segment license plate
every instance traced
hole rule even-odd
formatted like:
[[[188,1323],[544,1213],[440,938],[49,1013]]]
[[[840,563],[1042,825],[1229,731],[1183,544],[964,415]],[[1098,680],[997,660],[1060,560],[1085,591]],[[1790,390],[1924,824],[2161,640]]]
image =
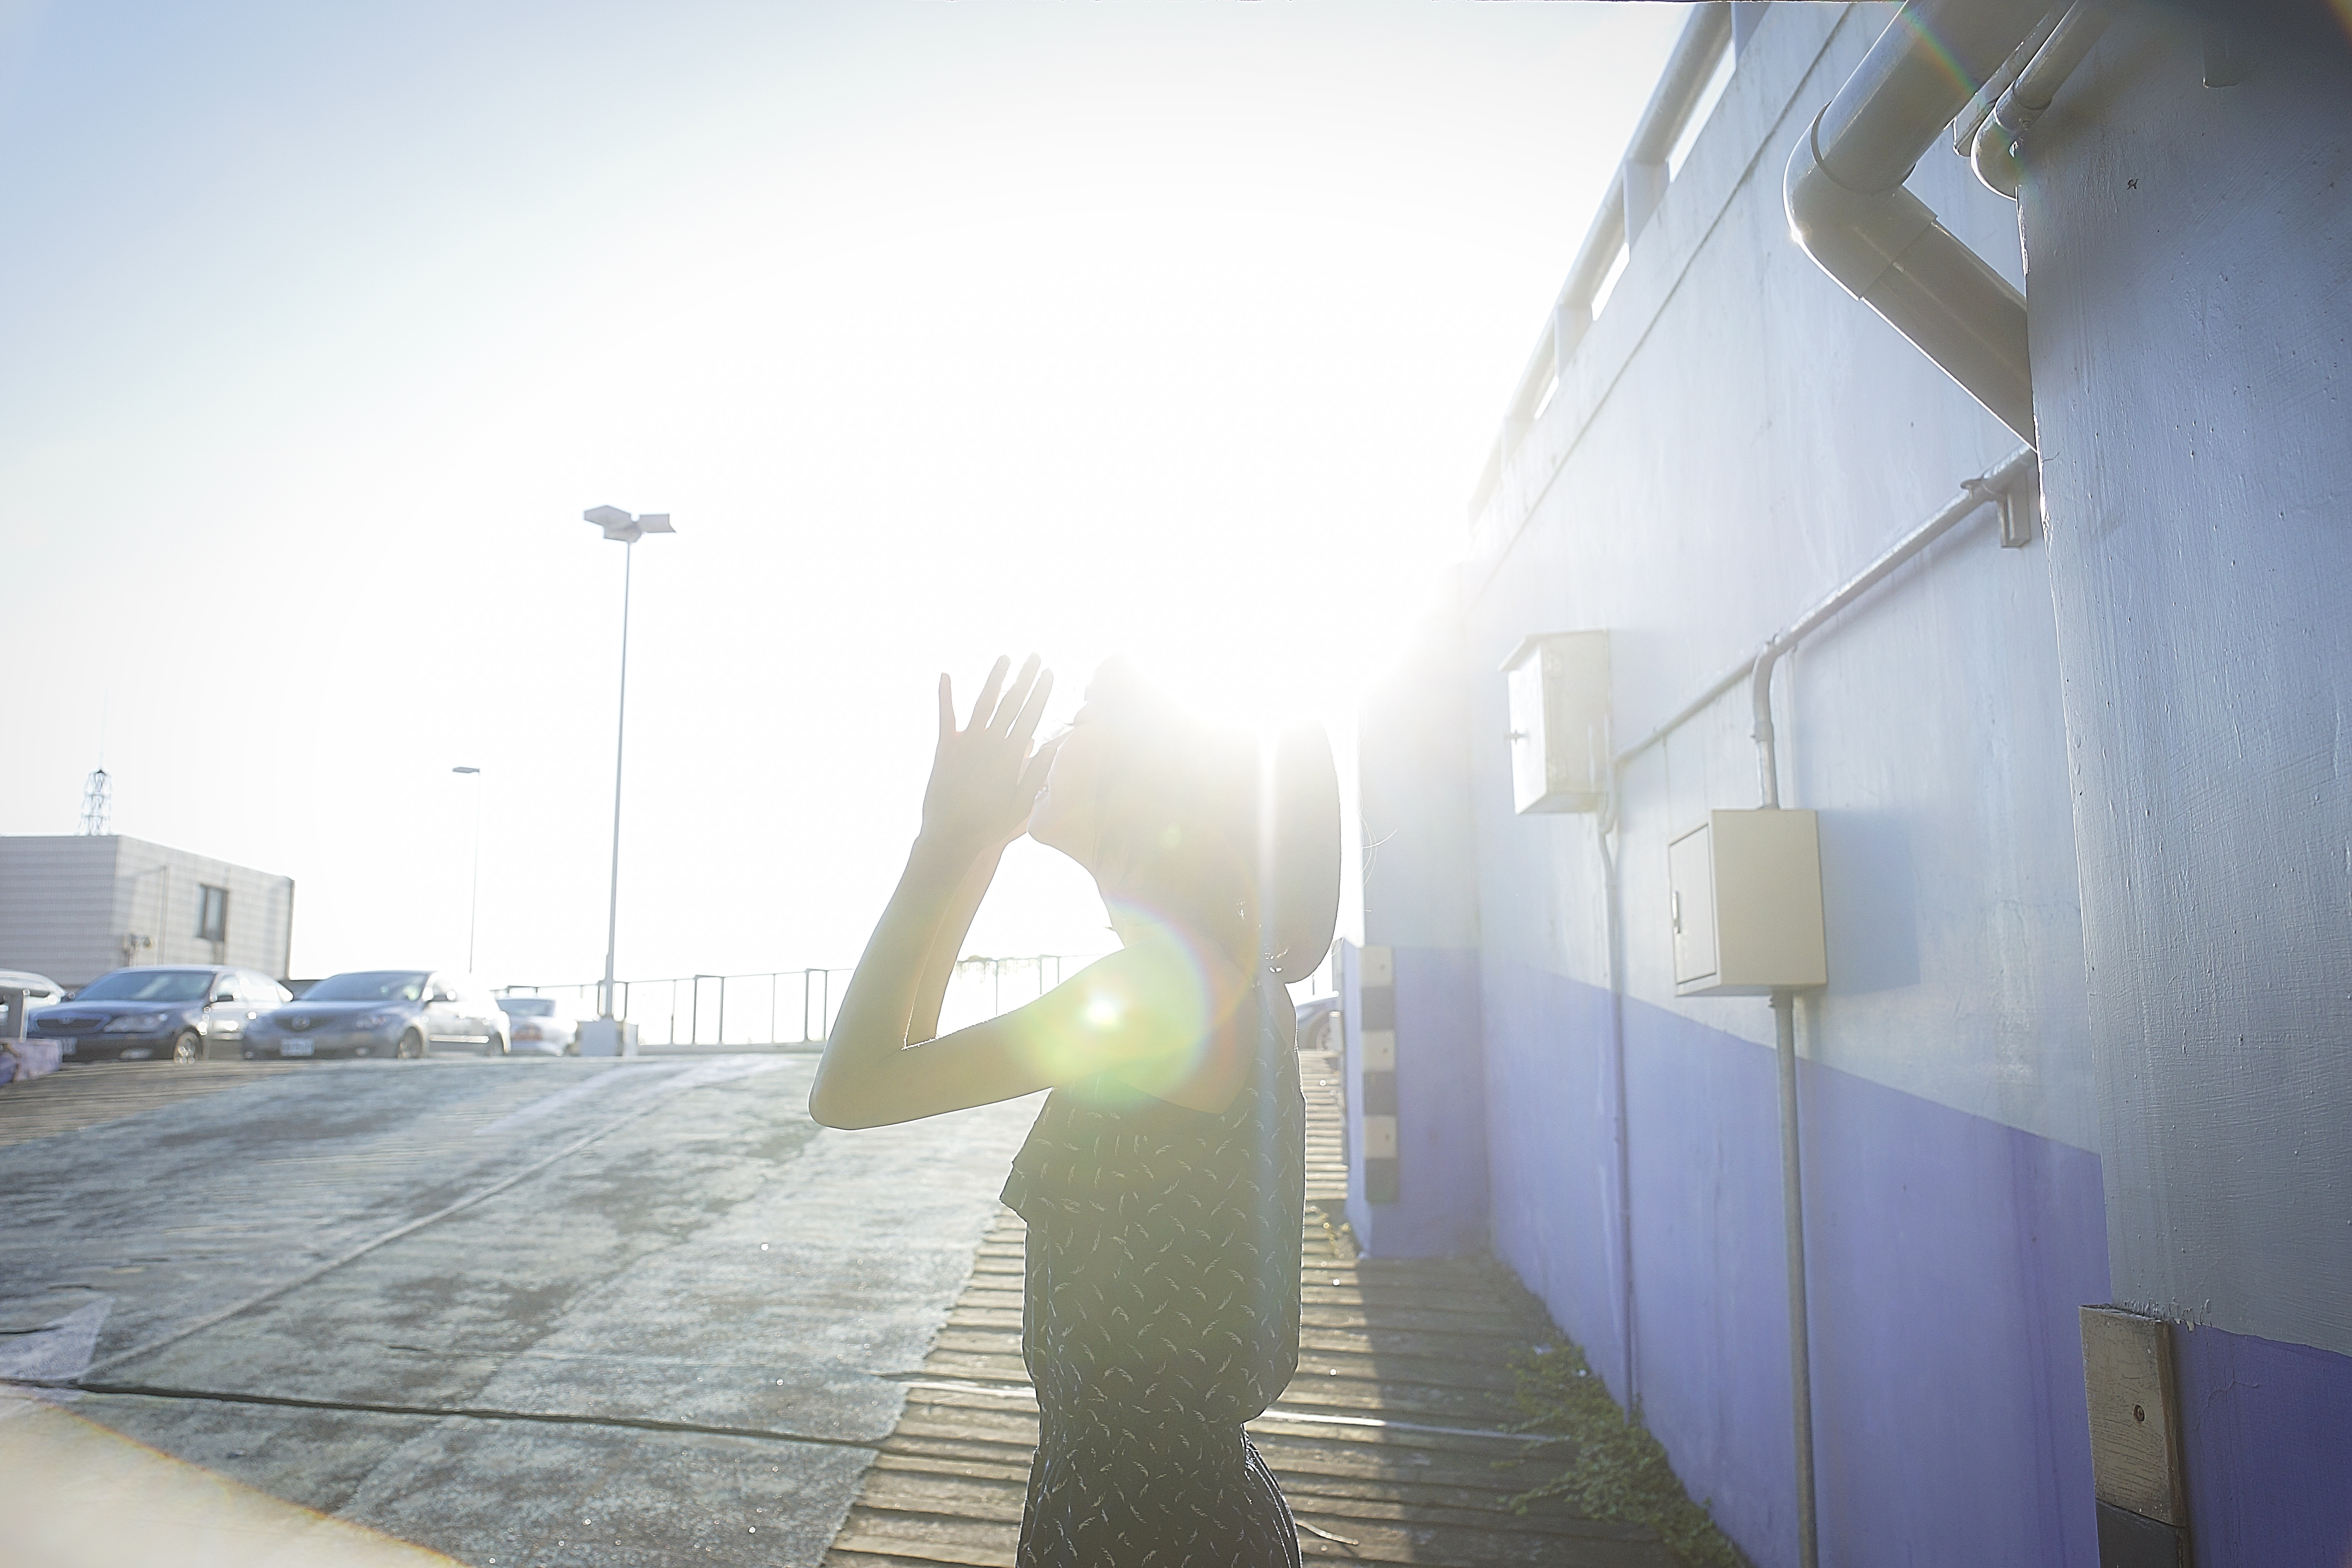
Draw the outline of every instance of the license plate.
[[[310,1057],[314,1051],[314,1041],[308,1039],[289,1039],[281,1040],[279,1047],[281,1057]]]

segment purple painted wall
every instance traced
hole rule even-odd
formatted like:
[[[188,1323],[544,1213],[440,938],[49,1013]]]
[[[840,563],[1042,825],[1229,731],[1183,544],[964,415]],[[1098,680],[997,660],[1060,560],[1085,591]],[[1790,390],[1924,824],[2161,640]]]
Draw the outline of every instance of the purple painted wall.
[[[1349,1223],[1365,1254],[1391,1258],[1471,1255],[1488,1250],[1488,1159],[1486,1137],[1485,1059],[1477,954],[1472,950],[1393,947],[1400,1187],[1395,1203],[1367,1201],[1363,1153],[1360,1038],[1360,950],[1343,943],[1339,976],[1345,1038],[1342,1069],[1348,1076]]]
[[[1488,1248],[1488,1167],[1485,1119],[1485,1069],[1477,952],[1468,950],[1394,946],[1400,1172],[1399,1201],[1372,1215],[1370,1230],[1358,1232],[1374,1257],[1412,1257],[1478,1254]]]
[[[1490,957],[1485,965],[1483,1014],[1486,1026],[1486,1099],[1493,1247],[1548,1307],[1555,1321],[1586,1351],[1591,1363],[1622,1404],[1626,1398],[1613,1152],[1611,1134],[1613,1098],[1607,1090],[1609,1012],[1607,993],[1544,971]]]
[[[2352,1357],[2209,1328],[2180,1327],[2173,1333],[2193,1548],[2198,1568],[2346,1568],[2352,1563]]]
[[[2088,1445],[2075,1310],[2107,1296],[2103,1200],[2096,1156],[1809,1062],[1801,1066],[1824,1564],[2092,1564],[2096,1561]],[[1766,1568],[1795,1561],[1775,1093],[1770,1051],[1669,1011],[1633,1000],[1626,1005],[1638,1398],[1695,1497]],[[1605,992],[1522,965],[1490,961],[1485,971],[1496,1244],[1616,1387],[1620,1378],[1606,1080],[1608,1001]]]

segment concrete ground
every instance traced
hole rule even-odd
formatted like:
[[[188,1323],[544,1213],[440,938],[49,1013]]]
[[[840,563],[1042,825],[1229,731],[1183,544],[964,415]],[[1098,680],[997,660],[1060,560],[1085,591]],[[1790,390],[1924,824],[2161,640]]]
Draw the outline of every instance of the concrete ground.
[[[158,1465],[212,1498],[256,1498],[248,1525],[281,1502],[480,1565],[815,1563],[824,1552],[966,1278],[1034,1103],[1016,1102],[901,1129],[845,1134],[816,1128],[804,1113],[811,1058],[765,1056],[647,1062],[550,1060],[323,1063],[225,1079],[220,1088],[108,1120],[0,1144],[0,1447],[56,1449],[59,1422],[121,1459],[36,1501],[49,1523],[116,1531],[163,1507]],[[173,1067],[79,1068],[29,1087],[54,1100],[109,1092]]]

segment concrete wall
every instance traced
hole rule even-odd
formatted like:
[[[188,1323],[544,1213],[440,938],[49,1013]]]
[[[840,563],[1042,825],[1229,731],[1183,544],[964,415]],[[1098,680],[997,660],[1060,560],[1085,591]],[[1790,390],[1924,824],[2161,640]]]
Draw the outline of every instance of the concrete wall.
[[[1820,812],[1830,984],[1797,1008],[1823,1563],[2098,1562],[2076,1306],[2114,1300],[2173,1320],[2191,1537],[2203,1568],[2352,1562],[2352,48],[2326,6],[2299,36],[2239,29],[2243,80],[2206,89],[2209,39],[2172,7],[2136,8],[2106,37],[2031,142],[2021,209],[1983,192],[1956,158],[1932,148],[1909,182],[1953,231],[2027,288],[2048,530],[2026,549],[2000,549],[1984,511],[1801,647],[1776,689],[1783,800]],[[2011,447],[2014,438],[1788,240],[1780,188],[1788,152],[1889,19],[1888,8],[1773,5],[1596,321],[1474,516],[1455,642],[1418,646],[1397,690],[1454,687],[1464,723],[1438,726],[1424,694],[1391,711],[1465,748],[1486,1091],[1482,1116],[1493,1241],[1662,1440],[1691,1491],[1766,1568],[1796,1558],[1770,1016],[1762,1001],[1675,997],[1671,978],[1664,845],[1707,811],[1759,799],[1745,689],[1702,710],[1623,770],[1616,823],[1512,813],[1500,659],[1529,633],[1607,629],[1618,746],[1645,735]],[[1452,759],[1389,737],[1367,712],[1366,801],[1443,801]],[[1393,836],[1367,868],[1368,908],[1426,898],[1449,836]]]
[[[0,966],[30,969],[76,987],[124,963],[126,934],[150,939],[131,956],[138,963],[226,963],[283,977],[289,962],[294,889],[292,879],[124,836],[0,837]],[[226,940],[216,943],[198,937],[201,889],[207,884],[228,889]]]
[[[2224,89],[2202,87],[2203,38],[2154,11],[2111,30],[2037,134],[2022,208],[2032,257],[2032,350],[2051,524],[2052,583],[2068,726],[2089,983],[2086,1009],[2102,1084],[2106,1227],[2116,1300],[2200,1329],[2179,1336],[2193,1532],[2200,1564],[2342,1563],[2352,1542],[2352,48],[2317,6],[2310,31],[2254,34],[2246,79]]]
[[[1359,743],[1367,947],[1387,955],[1391,984],[1383,1006],[1396,1057],[1391,1082],[1367,1077],[1361,1038],[1368,1021],[1364,981],[1353,950],[1343,952],[1342,976],[1351,1174],[1349,1218],[1359,1244],[1374,1256],[1433,1256],[1482,1251],[1487,1243],[1488,1177],[1474,838],[1470,813],[1461,626],[1449,607],[1417,628],[1399,666],[1368,698],[1360,715]],[[1381,1095],[1392,1096],[1399,1136],[1392,1192],[1365,1181],[1362,1117]]]
[[[1788,241],[1779,179],[1789,149],[1887,21],[1885,7],[1789,6],[1765,11],[1727,92],[1546,407],[1473,523],[1460,659],[1475,847],[1493,1241],[1661,1438],[1690,1489],[1761,1565],[1795,1561],[1795,1517],[1770,1013],[1761,1000],[1676,999],[1671,981],[1664,845],[1708,809],[1757,804],[1745,691],[1725,698],[1627,770],[1614,843],[1622,890],[1622,1123],[1604,862],[1592,818],[1512,814],[1500,659],[1530,632],[1610,630],[1618,744],[1648,731],[2016,445],[2015,438]],[[2095,1065],[2088,1035],[2065,732],[2046,548],[1998,549],[1989,510],[1816,637],[1784,666],[1778,694],[1785,802],[1821,812],[1831,984],[1799,1005],[1824,1563],[2084,1563],[2096,1556],[2075,1307],[2107,1299]],[[1922,161],[1912,187],[1981,254],[2021,279],[2015,213],[1940,151]]]
[[[80,837],[0,837],[0,967],[31,970],[76,987],[121,962],[114,868],[119,839],[111,836]]]

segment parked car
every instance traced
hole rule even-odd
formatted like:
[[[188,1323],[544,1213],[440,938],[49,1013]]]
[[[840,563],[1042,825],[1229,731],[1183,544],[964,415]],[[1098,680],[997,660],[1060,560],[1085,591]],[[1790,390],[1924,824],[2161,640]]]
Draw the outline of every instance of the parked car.
[[[26,994],[26,1011],[27,1019],[60,1000],[63,995],[63,987],[48,977],[31,972],[0,970],[0,988],[21,990]],[[0,1037],[12,1037],[14,1033],[8,1004],[0,1003]]]
[[[494,997],[469,978],[444,972],[411,970],[369,970],[333,974],[312,984],[299,999],[257,1018],[243,1042],[247,1057],[265,1059],[332,1056],[422,1058],[439,1048],[461,1048],[490,1057],[508,1054],[508,1024]]]
[[[59,1041],[62,1058],[78,1063],[110,1057],[130,1060],[161,1058],[186,1063],[203,1058],[217,1041],[224,1047],[236,1045],[264,1011],[288,1000],[288,992],[274,980],[254,972],[226,966],[151,965],[119,969],[101,975],[64,1002],[31,1016],[28,1036]]]
[[[1344,1047],[1337,996],[1313,998],[1295,1004],[1297,1047],[1301,1050],[1339,1050]]]
[[[562,1012],[554,998],[527,995],[499,996],[498,1005],[509,1020],[511,1047],[515,1052],[530,1051],[550,1055],[572,1055],[577,1051],[577,1021]]]

